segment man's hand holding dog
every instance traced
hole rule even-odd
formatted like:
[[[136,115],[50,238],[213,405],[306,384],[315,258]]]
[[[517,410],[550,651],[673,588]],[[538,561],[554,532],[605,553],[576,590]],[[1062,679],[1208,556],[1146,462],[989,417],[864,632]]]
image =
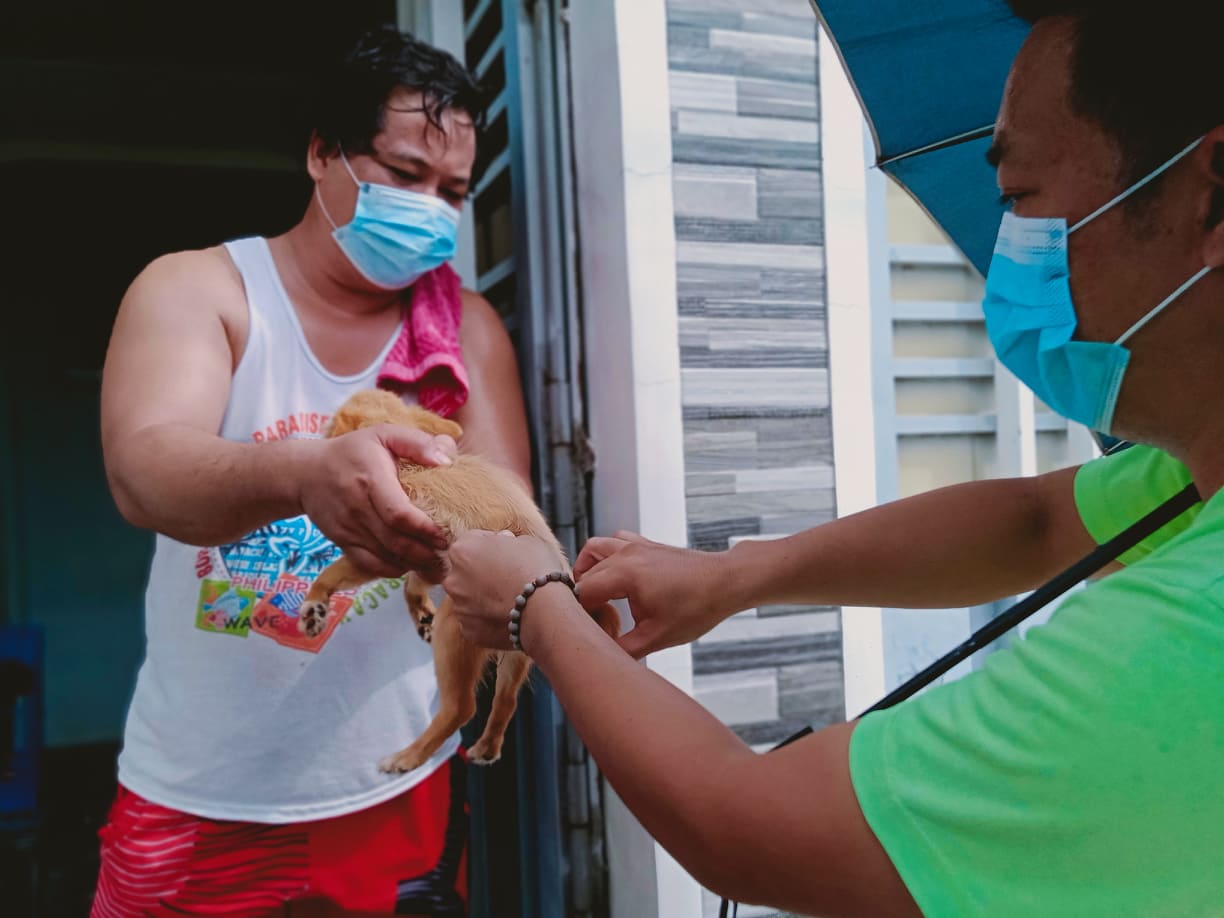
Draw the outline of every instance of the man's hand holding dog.
[[[407,498],[398,480],[398,459],[425,465],[449,465],[457,449],[451,437],[430,435],[413,428],[387,424],[370,427],[314,442],[305,462],[300,464],[298,487],[302,509],[328,538],[341,548],[356,566],[377,576],[396,577],[414,569],[428,578],[440,572],[440,552],[447,548],[446,537],[435,523]]]

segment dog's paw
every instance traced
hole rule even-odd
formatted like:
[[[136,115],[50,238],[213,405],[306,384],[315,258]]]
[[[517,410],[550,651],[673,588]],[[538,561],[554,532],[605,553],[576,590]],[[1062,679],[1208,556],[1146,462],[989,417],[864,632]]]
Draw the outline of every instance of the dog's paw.
[[[417,624],[417,630],[418,634],[423,641],[427,643],[432,643],[433,626],[434,618],[433,613],[422,613],[419,617]]]
[[[409,747],[393,755],[384,758],[378,762],[378,771],[389,774],[403,774],[411,771],[421,766],[427,758],[413,747]]]
[[[500,759],[502,748],[502,741],[500,737],[494,740],[482,736],[467,752],[467,761],[472,764],[479,765],[491,765]]]
[[[303,604],[298,613],[298,627],[301,632],[311,637],[316,637],[324,632],[326,626],[328,610],[327,603],[318,601]]]

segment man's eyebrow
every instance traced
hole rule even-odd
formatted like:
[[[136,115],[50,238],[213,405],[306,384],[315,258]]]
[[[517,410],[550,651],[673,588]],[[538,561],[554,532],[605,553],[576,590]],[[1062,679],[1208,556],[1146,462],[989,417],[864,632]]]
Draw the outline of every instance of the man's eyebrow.
[[[390,158],[421,170],[432,169],[431,165],[423,158],[416,154],[391,150],[386,155]],[[445,180],[456,185],[466,186],[470,184],[470,176],[465,174],[457,173],[446,176]]]

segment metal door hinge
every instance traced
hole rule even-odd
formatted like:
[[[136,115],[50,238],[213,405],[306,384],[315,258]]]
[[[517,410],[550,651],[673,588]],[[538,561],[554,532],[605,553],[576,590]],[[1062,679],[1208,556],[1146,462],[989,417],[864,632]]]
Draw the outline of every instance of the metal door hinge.
[[[573,466],[580,474],[587,474],[593,471],[596,465],[596,455],[593,443],[580,423],[576,423],[573,428],[571,449]]]

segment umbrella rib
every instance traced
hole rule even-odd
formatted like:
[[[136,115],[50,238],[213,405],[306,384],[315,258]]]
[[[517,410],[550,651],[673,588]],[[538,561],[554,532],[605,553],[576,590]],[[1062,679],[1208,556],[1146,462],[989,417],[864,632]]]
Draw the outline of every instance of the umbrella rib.
[[[878,160],[877,166],[882,167],[916,156],[937,151],[964,143],[990,136],[994,129],[994,123],[987,125],[911,150],[889,156]]]

